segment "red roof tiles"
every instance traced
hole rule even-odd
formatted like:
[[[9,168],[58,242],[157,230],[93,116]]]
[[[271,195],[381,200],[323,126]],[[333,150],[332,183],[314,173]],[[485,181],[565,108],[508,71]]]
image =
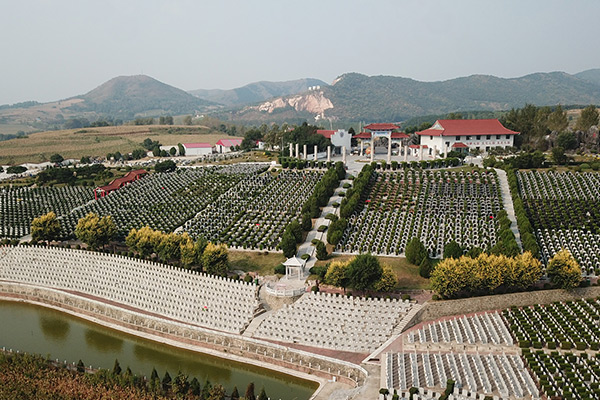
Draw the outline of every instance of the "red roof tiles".
[[[476,119],[474,120],[439,120],[430,128],[416,133],[423,136],[450,136],[473,135],[515,135],[520,133],[505,128],[497,119]]]
[[[389,131],[393,130],[400,129],[400,127],[396,125],[389,123],[374,123],[367,125],[363,128],[373,131]]]

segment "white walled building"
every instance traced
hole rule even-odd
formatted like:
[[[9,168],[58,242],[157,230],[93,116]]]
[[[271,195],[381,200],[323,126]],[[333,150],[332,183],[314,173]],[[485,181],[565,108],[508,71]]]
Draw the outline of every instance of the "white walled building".
[[[434,156],[442,156],[453,150],[458,151],[467,151],[471,149],[477,149],[486,154],[490,149],[500,147],[505,148],[514,146],[514,137],[520,133],[505,128],[497,119],[477,119],[475,120],[437,120],[431,128],[416,133],[420,136],[420,144],[427,146],[427,155]]]
[[[352,135],[345,130],[341,129],[336,130],[338,131],[330,130],[317,130],[316,133],[321,135],[329,139],[334,147],[340,149],[344,146],[348,154],[351,150],[351,143]]]
[[[184,143],[182,144],[185,149],[185,156],[195,156],[208,155],[212,154],[213,150],[211,143]]]
[[[241,146],[242,140],[243,139],[221,139],[216,143],[215,148],[217,153],[226,153],[231,152],[231,147]]]

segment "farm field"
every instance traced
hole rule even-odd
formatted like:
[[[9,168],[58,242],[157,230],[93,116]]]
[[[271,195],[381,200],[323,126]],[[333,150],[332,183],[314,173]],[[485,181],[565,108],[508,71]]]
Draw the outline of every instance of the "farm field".
[[[519,194],[523,202],[527,216],[534,230],[540,249],[542,261],[546,264],[551,257],[563,248],[568,249],[582,267],[584,275],[598,275],[600,271],[600,249],[598,244],[600,240],[600,174],[591,172],[518,171],[517,176],[519,188]]]
[[[52,154],[59,153],[66,159],[72,158],[79,159],[84,155],[105,157],[109,153],[119,152],[126,154],[137,148],[142,148],[141,143],[147,138],[158,141],[163,145],[177,145],[177,143],[196,142],[207,142],[213,145],[222,137],[233,138],[224,133],[217,133],[206,127],[172,126],[117,126],[41,132],[32,134],[26,138],[4,141],[0,147],[0,165],[13,165],[29,162],[36,163],[48,161]]]

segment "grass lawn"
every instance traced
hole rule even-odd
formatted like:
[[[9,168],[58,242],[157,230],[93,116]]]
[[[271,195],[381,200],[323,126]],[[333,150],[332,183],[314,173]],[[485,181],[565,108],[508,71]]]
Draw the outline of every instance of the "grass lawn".
[[[262,276],[274,274],[274,268],[281,263],[285,261],[285,258],[282,253],[269,252],[267,255],[265,252],[250,252],[229,250],[229,262],[232,270],[241,270],[247,272],[254,271],[252,272],[257,272]]]
[[[399,281],[399,288],[404,289],[430,289],[430,284],[429,280],[421,277],[418,271],[418,267],[411,264],[403,257],[377,257],[383,265],[389,265],[394,271]],[[322,266],[333,261],[347,261],[354,257],[349,255],[335,255],[326,260],[318,260],[315,265],[318,266]]]

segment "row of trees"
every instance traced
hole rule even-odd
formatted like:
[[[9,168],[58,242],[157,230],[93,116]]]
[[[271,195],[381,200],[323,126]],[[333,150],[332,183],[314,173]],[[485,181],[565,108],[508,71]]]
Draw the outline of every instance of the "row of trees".
[[[541,262],[528,252],[512,257],[483,253],[474,258],[464,256],[457,258],[450,257],[444,259],[437,264],[431,273],[431,288],[444,298],[468,297],[474,295],[480,295],[522,290],[531,286],[541,278],[543,272]]]
[[[343,288],[345,293],[346,288],[352,288],[359,291],[364,291],[391,292],[396,286],[398,281],[395,272],[387,265],[382,266],[377,258],[370,254],[361,254],[348,261],[335,261],[328,265],[323,282],[334,286]]]
[[[514,170],[510,168],[505,168],[514,207],[515,214],[522,244],[523,250],[531,252],[534,257],[539,258],[540,250],[535,237],[533,227],[530,222],[528,217],[521,197],[519,196],[518,181]]]
[[[116,226],[111,216],[100,217],[94,213],[89,213],[84,217],[79,219],[75,229],[75,236],[93,250],[103,247],[109,243],[115,236],[117,232]],[[61,224],[54,212],[50,212],[39,217],[33,219],[31,225],[31,233],[33,241],[37,242],[42,241],[48,242],[58,240],[61,233]]]
[[[187,269],[200,270],[213,275],[226,276],[229,268],[228,261],[228,251],[226,246],[222,244],[216,245],[201,238],[195,241],[187,234],[165,233],[146,226],[139,229],[132,229],[126,237],[125,242],[131,252],[137,253],[141,258],[148,258],[154,254],[160,260],[174,264],[178,264]]]

